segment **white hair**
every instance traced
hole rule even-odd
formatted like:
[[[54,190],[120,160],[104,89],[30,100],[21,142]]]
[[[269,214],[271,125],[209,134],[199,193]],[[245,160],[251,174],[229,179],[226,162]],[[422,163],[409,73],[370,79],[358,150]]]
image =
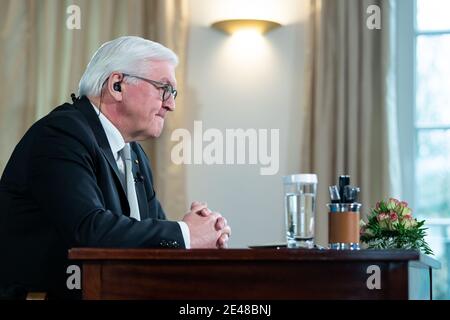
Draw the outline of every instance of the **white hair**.
[[[147,61],[167,61],[175,66],[178,64],[178,57],[173,51],[156,42],[155,42],[135,36],[124,36],[105,43],[95,52],[88,65],[79,83],[79,96],[87,95],[92,96],[100,96],[103,84],[113,72],[120,72],[133,75],[144,76],[142,64]],[[124,82],[132,83],[137,80],[131,78],[125,78]]]

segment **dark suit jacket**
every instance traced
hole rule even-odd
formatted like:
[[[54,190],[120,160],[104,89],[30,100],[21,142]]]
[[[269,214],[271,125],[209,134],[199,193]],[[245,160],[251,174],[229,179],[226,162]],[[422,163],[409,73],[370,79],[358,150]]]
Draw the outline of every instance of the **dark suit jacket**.
[[[177,222],[168,221],[155,194],[149,161],[140,145],[136,143],[131,144],[137,194],[141,218],[140,222],[129,218],[130,210],[125,191],[105,133],[96,113],[87,98],[83,97],[72,104],[63,104],[33,125],[19,142],[6,166],[0,181],[0,288],[20,287],[29,290],[42,290],[61,293],[65,287],[68,249],[74,247],[113,247],[132,248],[185,247],[181,230]]]

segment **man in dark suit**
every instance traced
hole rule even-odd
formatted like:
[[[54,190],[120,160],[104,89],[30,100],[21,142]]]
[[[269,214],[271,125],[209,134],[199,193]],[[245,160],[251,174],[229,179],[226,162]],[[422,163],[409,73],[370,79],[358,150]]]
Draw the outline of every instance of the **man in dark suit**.
[[[50,296],[63,297],[66,292],[67,251],[73,247],[174,248],[221,248],[226,246],[231,230],[226,221],[220,214],[210,211],[204,203],[194,202],[182,221],[168,221],[155,193],[149,161],[141,146],[136,142],[161,135],[166,113],[175,109],[176,88],[175,69],[177,58],[173,52],[159,44],[137,37],[122,37],[105,44],[95,53],[80,82],[79,97],[71,104],[63,104],[33,125],[19,142],[6,166],[0,181],[0,286],[6,295],[30,291],[47,291]]]

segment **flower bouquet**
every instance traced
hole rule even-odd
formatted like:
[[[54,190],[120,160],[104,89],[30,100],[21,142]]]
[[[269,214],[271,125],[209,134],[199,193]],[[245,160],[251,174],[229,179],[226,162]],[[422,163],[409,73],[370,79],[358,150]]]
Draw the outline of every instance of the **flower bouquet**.
[[[388,200],[379,201],[369,214],[367,223],[361,220],[360,237],[361,241],[367,245],[369,249],[415,249],[421,251],[426,254],[433,254],[431,249],[424,239],[426,235],[424,225],[425,221],[418,222],[412,215],[412,211],[406,202],[391,198]]]

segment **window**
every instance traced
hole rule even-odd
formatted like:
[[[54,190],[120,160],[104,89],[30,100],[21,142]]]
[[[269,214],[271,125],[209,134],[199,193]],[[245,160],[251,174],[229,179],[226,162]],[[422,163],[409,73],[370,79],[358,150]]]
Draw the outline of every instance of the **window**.
[[[427,220],[428,232],[428,239],[437,259],[442,263],[442,269],[434,273],[435,280],[433,285],[434,297],[440,299],[450,299],[450,278],[448,274],[450,258],[450,16],[450,0],[417,0],[415,1],[397,1],[397,37],[398,41],[397,60],[399,121],[403,170],[403,185],[404,197],[412,203],[418,218]]]

